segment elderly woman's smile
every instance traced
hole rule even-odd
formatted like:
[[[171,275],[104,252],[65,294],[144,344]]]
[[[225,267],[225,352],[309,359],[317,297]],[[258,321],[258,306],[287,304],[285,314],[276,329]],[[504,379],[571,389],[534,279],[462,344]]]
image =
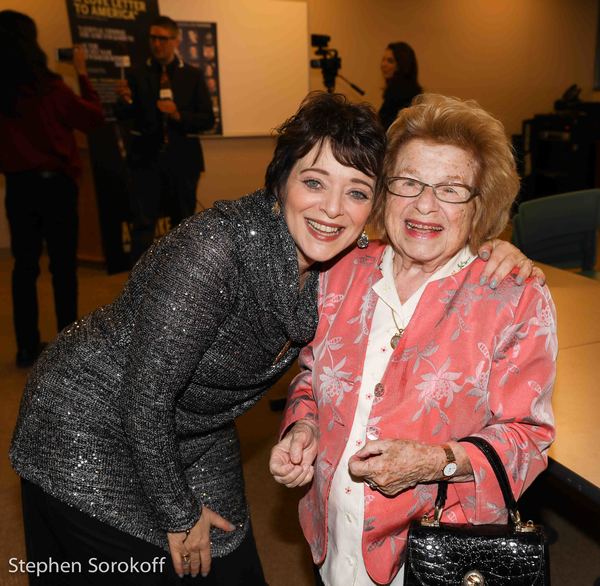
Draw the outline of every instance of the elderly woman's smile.
[[[451,258],[467,244],[476,205],[473,200],[463,203],[451,203],[438,200],[432,186],[437,186],[438,197],[447,198],[440,185],[445,184],[475,187],[478,170],[478,161],[471,152],[456,146],[417,139],[412,139],[399,149],[393,176],[426,184],[421,193],[414,198],[388,194],[385,225],[392,245],[404,268],[420,264],[427,273],[438,268]]]
[[[436,237],[436,232],[441,232],[443,229],[442,225],[434,224],[419,223],[408,220],[405,223],[408,232],[413,236],[417,238],[428,238],[432,236]]]

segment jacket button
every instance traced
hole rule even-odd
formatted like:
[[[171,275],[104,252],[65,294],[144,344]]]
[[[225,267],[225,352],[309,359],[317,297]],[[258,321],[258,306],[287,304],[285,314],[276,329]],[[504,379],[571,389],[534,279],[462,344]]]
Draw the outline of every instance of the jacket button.
[[[367,433],[367,439],[373,441],[378,440],[379,438],[379,431],[376,429],[370,429]]]
[[[375,397],[379,398],[383,396],[385,391],[383,384],[379,383],[377,383],[374,389],[374,393]]]

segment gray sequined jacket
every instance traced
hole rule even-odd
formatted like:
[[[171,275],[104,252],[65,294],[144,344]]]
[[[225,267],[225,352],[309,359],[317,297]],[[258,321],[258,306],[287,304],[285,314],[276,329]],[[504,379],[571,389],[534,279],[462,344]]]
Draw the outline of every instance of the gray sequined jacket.
[[[187,220],[151,248],[134,269],[122,293],[112,304],[98,309],[63,331],[38,360],[28,379],[9,457],[17,473],[57,498],[125,532],[166,548],[166,531],[181,531],[195,525],[204,503],[239,527],[232,534],[212,529],[213,555],[219,558],[235,549],[244,537],[249,522],[234,418],[249,409],[295,360],[301,346],[312,338],[317,322],[317,271],[312,271],[302,291],[298,291],[298,267],[296,249],[283,218],[271,211],[275,198],[260,191],[233,202],[219,202],[212,208]],[[292,344],[282,357],[276,358],[289,340]]]

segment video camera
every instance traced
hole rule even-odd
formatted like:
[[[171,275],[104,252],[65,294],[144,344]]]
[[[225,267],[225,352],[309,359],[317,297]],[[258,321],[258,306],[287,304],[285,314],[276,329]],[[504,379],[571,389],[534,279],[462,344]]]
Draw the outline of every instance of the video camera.
[[[365,94],[364,90],[352,83],[338,72],[341,67],[341,60],[336,49],[330,49],[328,46],[330,39],[330,35],[325,35],[311,34],[311,45],[317,48],[314,54],[322,56],[318,59],[311,59],[310,64],[311,68],[321,69],[323,77],[324,84],[330,94],[334,92],[336,79],[338,76],[352,87],[355,91],[361,95]]]
[[[315,54],[321,56],[319,59],[311,59],[310,64],[311,68],[320,69],[322,70],[324,84],[328,92],[332,93],[335,88],[335,82],[338,71],[341,67],[341,60],[336,49],[330,49],[328,46],[331,36],[326,35],[311,34],[311,43],[312,47],[317,47]]]

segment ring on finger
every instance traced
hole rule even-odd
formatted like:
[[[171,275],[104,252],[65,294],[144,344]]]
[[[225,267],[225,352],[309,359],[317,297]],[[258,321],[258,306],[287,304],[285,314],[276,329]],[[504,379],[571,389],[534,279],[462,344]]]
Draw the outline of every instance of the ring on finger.
[[[183,554],[182,556],[182,560],[184,565],[189,565],[190,563],[190,554]]]

